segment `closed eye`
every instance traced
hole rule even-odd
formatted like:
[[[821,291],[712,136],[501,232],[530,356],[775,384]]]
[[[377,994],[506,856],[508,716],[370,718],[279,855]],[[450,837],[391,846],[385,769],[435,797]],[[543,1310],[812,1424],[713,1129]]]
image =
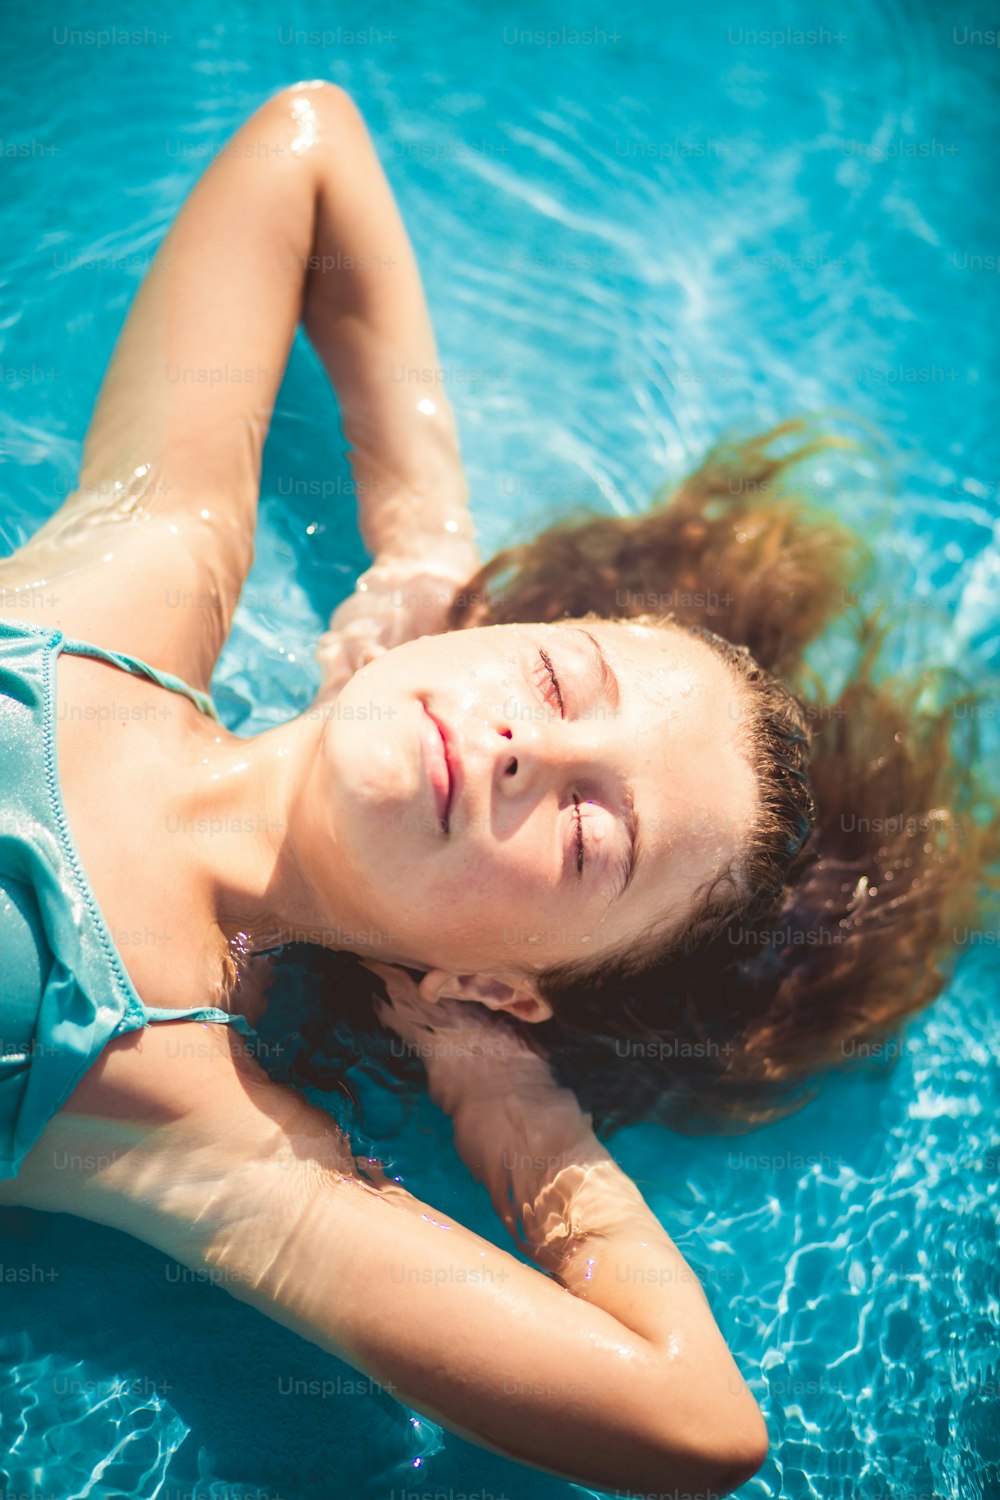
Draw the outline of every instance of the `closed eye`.
[[[544,649],[539,649],[539,655],[556,695],[558,709],[561,717],[565,717],[564,702],[558,678],[556,674],[550,657]]]
[[[574,793],[573,798],[576,826],[576,867],[578,878],[582,879],[585,862],[585,847],[579,797]],[[564,702],[558,677],[548,653],[540,647],[539,654],[555,693],[560,715],[565,718]]]
[[[631,884],[638,867],[641,842],[640,822],[635,805],[635,793],[631,782],[625,780],[621,790],[624,806],[624,824],[629,846],[619,865],[613,893],[609,896],[608,905],[620,900]],[[618,678],[608,662],[599,642],[592,632],[575,625],[565,627],[586,640],[594,656],[599,673],[600,697],[614,713],[619,710],[622,700],[622,692]],[[543,652],[543,659],[551,676],[556,678],[547,655]],[[555,687],[559,691],[557,681]]]

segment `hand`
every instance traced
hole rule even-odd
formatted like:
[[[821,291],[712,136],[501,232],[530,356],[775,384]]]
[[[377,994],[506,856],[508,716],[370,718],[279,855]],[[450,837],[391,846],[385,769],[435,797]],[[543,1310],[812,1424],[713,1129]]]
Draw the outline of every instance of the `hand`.
[[[364,958],[365,967],[384,981],[390,998],[374,1002],[380,1023],[401,1037],[424,1060],[431,1098],[453,1120],[456,1150],[475,1177],[484,1183],[498,1212],[516,1242],[549,1271],[561,1268],[571,1239],[564,1210],[574,1194],[588,1183],[595,1163],[609,1156],[593,1135],[590,1115],[584,1114],[572,1092],[557,1085],[544,1058],[532,1050],[517,1032],[477,1003],[453,1000],[425,1002],[409,972]],[[546,1167],[552,1189],[541,1195],[539,1171]]]
[[[425,1001],[409,972],[401,968],[365,958],[364,965],[384,981],[389,999],[375,1001],[375,1012],[381,1024],[401,1037],[426,1065],[429,1078],[452,1072],[457,1068],[482,1082],[482,1064],[499,1078],[514,1064],[530,1059],[530,1065],[546,1065],[513,1027],[494,1017],[488,1009],[471,1001],[451,1000]]]
[[[454,542],[442,557],[414,557],[382,553],[358,579],[355,592],[336,608],[315,652],[323,672],[323,695],[338,693],[357,670],[384,652],[407,641],[445,630],[449,605],[457,590],[472,577],[480,565],[474,544]]]

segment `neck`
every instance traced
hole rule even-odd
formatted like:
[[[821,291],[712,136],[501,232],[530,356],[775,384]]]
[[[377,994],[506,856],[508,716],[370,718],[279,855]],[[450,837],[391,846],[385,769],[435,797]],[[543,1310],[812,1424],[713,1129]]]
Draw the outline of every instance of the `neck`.
[[[316,911],[314,896],[296,855],[295,818],[298,797],[319,741],[320,721],[305,715],[259,735],[244,739],[206,721],[176,801],[173,825],[190,839],[201,883],[222,936],[250,953],[291,941],[302,928],[324,925]]]

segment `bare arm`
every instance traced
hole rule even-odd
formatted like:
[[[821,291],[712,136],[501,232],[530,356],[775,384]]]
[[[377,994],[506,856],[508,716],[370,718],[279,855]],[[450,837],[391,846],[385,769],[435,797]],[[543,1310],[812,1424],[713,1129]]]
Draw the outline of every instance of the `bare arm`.
[[[28,543],[0,566],[0,590],[26,588],[45,579],[48,622],[116,649],[131,651],[206,687],[225,639],[253,553],[262,451],[289,350],[301,317],[337,390],[357,484],[360,528],[370,550],[432,561],[464,576],[475,556],[453,416],[443,392],[435,386],[432,412],[425,408],[426,386],[395,377],[401,369],[436,368],[438,357],[423,290],[407,235],[362,118],[348,95],[331,84],[307,83],[282,90],[258,109],[218,154],[190,194],[142,283],[114,351],[87,434],[78,489]],[[114,550],[114,590],[108,590],[106,558]]]
[[[330,1119],[229,1053],[238,1043],[218,1028],[185,1028],[198,1037],[199,1054],[190,1055],[162,1035],[181,1027],[157,1027],[111,1045],[29,1155],[15,1189],[26,1206],[74,1212],[132,1233],[212,1277],[226,1290],[364,1371],[399,1398],[473,1441],[550,1472],[604,1487],[727,1491],[750,1475],[761,1461],[760,1428],[748,1421],[740,1395],[725,1388],[732,1364],[707,1310],[686,1300],[688,1288],[658,1287],[642,1295],[663,1307],[641,1332],[619,1317],[604,1293],[583,1300],[391,1183],[375,1187],[356,1172]],[[68,1158],[91,1165],[71,1173],[51,1166]],[[674,1347],[664,1333],[668,1318],[679,1342]]]
[[[391,190],[361,116],[349,102],[343,105],[343,138],[329,154],[319,188],[316,231],[303,304],[303,323],[338,394],[359,496],[359,525],[372,555],[444,555],[472,536],[453,410],[444,389],[432,325],[414,253]]]
[[[479,1007],[459,1002],[424,1003],[405,971],[370,962],[368,966],[386,982],[392,1002],[376,1004],[381,1019],[407,1041],[424,1062],[431,1096],[453,1120],[455,1146],[464,1162],[488,1190],[497,1213],[528,1254],[574,1296],[603,1310],[682,1369],[688,1399],[702,1402],[701,1436],[721,1450],[738,1438],[763,1463],[768,1441],[763,1419],[715,1323],[698,1279],[635,1186],[602,1145],[572,1092],[557,1085],[546,1062],[514,1032]]]
[[[152,458],[172,486],[153,501],[162,510],[203,493],[231,497],[234,518],[252,526],[263,441],[295,327],[300,317],[338,394],[356,483],[361,531],[372,553],[407,551],[415,537],[450,538],[444,523],[470,529],[452,408],[442,393],[429,413],[417,383],[397,378],[399,371],[438,366],[438,357],[428,309],[410,242],[363,120],[348,94],[331,84],[310,82],[284,89],[249,117],[198,182],[159,251],[134,304],[106,378],[85,446],[80,490],[102,486]]]

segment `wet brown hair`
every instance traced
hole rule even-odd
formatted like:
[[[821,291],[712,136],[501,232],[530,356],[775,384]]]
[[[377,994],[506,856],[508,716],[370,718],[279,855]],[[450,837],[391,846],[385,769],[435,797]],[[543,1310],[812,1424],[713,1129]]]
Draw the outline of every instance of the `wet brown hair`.
[[[455,595],[448,628],[580,618],[631,619],[693,629],[728,662],[742,684],[748,714],[744,736],[762,793],[762,813],[741,858],[743,879],[731,871],[703,893],[686,928],[594,962],[553,966],[534,981],[553,1009],[553,1020],[522,1029],[605,1128],[655,1117],[680,1129],[739,1130],[776,1118],[804,1102],[817,1075],[872,1051],[942,990],[956,951],[955,934],[981,922],[987,872],[1000,856],[997,813],[977,784],[968,757],[952,754],[957,706],[972,701],[926,670],[910,680],[878,676],[887,626],[857,610],[858,581],[872,563],[857,537],[809,498],[808,461],[860,446],[792,421],[750,440],[719,444],[694,473],[636,517],[570,514],[533,540],[501,551]],[[807,649],[847,610],[855,675],[831,698],[807,660]]]
[[[690,477],[656,495],[648,511],[624,519],[576,510],[530,541],[498,552],[454,597],[447,628],[584,618],[631,619],[694,630],[728,662],[743,685],[748,752],[757,769],[764,814],[743,852],[743,880],[730,871],[702,893],[698,909],[681,932],[655,935],[597,963],[554,966],[534,979],[554,1011],[551,1021],[529,1025],[504,1017],[541,1051],[605,1131],[636,1120],[658,1120],[682,1131],[743,1131],[786,1114],[810,1098],[822,1073],[880,1055],[884,1044],[944,987],[963,939],[980,929],[1000,852],[997,807],[975,776],[977,709],[984,695],[936,670],[890,676],[884,666],[901,624],[859,607],[874,560],[855,534],[815,501],[813,475],[841,455],[867,457],[860,445],[795,420],[748,440],[719,443]],[[320,987],[338,1003],[303,1028],[307,1054],[290,1081],[346,1091],[345,1073],[374,1053],[395,1073],[419,1075],[419,1065],[393,1054],[371,1015],[372,976],[348,954],[312,953]]]

